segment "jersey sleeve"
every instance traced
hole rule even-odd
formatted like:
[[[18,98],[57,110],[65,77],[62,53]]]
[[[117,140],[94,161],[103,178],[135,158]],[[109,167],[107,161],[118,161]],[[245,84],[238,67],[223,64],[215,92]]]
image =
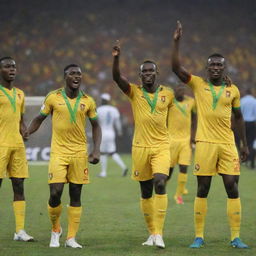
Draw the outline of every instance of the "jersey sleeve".
[[[87,115],[90,120],[97,120],[98,116],[97,114],[96,105],[95,101],[91,98],[91,103],[89,108],[87,112]]]
[[[197,76],[191,75],[190,78],[187,83],[188,86],[191,87],[192,90],[194,91],[202,81],[202,78]]]
[[[131,100],[134,96],[134,93],[136,86],[135,84],[129,84],[130,86],[129,90],[126,94]]]
[[[53,108],[52,103],[52,95],[48,95],[50,96],[46,96],[46,97],[42,106],[41,105],[40,114],[44,116],[48,116],[52,111]]]
[[[235,87],[235,91],[234,96],[232,103],[232,108],[240,108],[240,93],[237,87]]]

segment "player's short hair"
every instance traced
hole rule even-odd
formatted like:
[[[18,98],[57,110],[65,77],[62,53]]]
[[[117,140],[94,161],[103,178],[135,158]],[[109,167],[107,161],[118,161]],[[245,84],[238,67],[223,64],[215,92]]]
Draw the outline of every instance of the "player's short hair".
[[[2,61],[7,60],[14,60],[12,57],[8,56],[3,56],[5,57],[1,57],[0,60],[0,66],[2,62]]]
[[[64,69],[64,77],[65,75],[66,74],[68,69],[72,67],[76,67],[80,68],[80,66],[76,64],[71,64],[67,65]]]
[[[150,60],[145,60],[140,66],[140,70],[141,72],[144,65],[145,64],[149,63],[154,65],[156,70],[158,70],[158,66],[157,65],[154,61]]]
[[[226,58],[222,55],[218,53],[214,53],[210,55],[207,60],[207,62],[208,64],[212,57],[213,58],[222,58],[224,63],[225,59]]]

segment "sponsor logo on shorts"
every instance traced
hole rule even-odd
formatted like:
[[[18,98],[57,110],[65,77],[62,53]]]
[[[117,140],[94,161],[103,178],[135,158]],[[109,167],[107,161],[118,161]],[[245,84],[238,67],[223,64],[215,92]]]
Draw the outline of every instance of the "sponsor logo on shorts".
[[[226,91],[226,97],[229,98],[230,98],[231,94],[231,91]]]
[[[49,173],[48,176],[49,180],[52,180],[53,178],[53,173]]]
[[[135,170],[137,171],[134,171],[134,176],[137,176],[135,177],[139,176],[139,171]]]
[[[84,175],[83,179],[84,181],[88,180],[88,171],[89,173],[88,168],[85,168],[84,171]]]
[[[164,102],[166,101],[166,96],[161,96],[161,101]]]
[[[80,104],[80,109],[82,112],[85,108],[85,104]]]
[[[199,171],[200,167],[200,165],[199,164],[195,164],[195,170],[198,171]]]
[[[88,173],[88,168],[84,169],[84,173],[87,177]]]

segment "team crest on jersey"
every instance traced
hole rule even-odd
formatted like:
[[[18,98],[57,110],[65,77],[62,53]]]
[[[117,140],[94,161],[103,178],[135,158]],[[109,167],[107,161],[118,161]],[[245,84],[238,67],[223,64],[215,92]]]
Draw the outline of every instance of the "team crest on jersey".
[[[85,104],[80,104],[80,109],[82,112],[85,108]]]
[[[199,164],[195,164],[195,170],[198,171],[199,171],[200,167],[200,165]]]
[[[134,176],[138,177],[139,175],[139,171],[134,171]]]
[[[226,97],[229,98],[230,98],[231,94],[231,92],[230,91],[226,91]]]
[[[48,176],[49,180],[52,180],[53,177],[53,173],[49,173]]]
[[[161,101],[164,102],[166,101],[166,96],[161,96]]]
[[[20,100],[21,98],[21,94],[17,94],[19,98]]]

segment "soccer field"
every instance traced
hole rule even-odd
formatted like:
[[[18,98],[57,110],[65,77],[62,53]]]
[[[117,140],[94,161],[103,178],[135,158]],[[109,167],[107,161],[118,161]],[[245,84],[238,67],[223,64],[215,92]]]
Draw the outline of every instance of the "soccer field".
[[[164,234],[166,249],[160,249],[153,247],[144,247],[140,244],[145,241],[148,236],[139,205],[139,185],[128,177],[121,177],[121,172],[114,162],[109,161],[108,178],[98,178],[99,166],[90,166],[91,184],[84,186],[82,196],[83,211],[80,228],[77,237],[78,242],[84,245],[84,249],[72,249],[63,247],[67,230],[67,211],[65,206],[69,203],[67,185],[62,197],[63,211],[61,221],[64,232],[60,248],[49,248],[50,230],[50,224],[47,212],[47,202],[49,195],[47,180],[47,166],[30,166],[30,178],[26,182],[26,198],[27,202],[26,231],[38,240],[34,243],[25,243],[12,241],[15,228],[12,207],[12,194],[11,185],[8,179],[4,179],[0,194],[0,256],[45,256],[52,255],[56,256],[77,255],[109,256],[114,255],[120,256],[167,255],[179,256],[184,255],[212,256],[233,255],[256,255],[255,223],[256,215],[256,202],[255,195],[256,173],[243,167],[240,182],[240,189],[243,211],[242,219],[241,238],[252,248],[247,250],[232,249],[229,245],[230,234],[226,214],[226,194],[220,177],[214,177],[208,201],[208,212],[206,223],[205,247],[200,249],[189,249],[188,246],[194,239],[193,220],[193,204],[196,188],[196,180],[190,172],[188,183],[189,194],[184,199],[185,205],[176,205],[173,199],[174,192],[176,187],[177,170],[168,185],[169,205]],[[126,162],[130,167],[130,155],[123,156]]]

